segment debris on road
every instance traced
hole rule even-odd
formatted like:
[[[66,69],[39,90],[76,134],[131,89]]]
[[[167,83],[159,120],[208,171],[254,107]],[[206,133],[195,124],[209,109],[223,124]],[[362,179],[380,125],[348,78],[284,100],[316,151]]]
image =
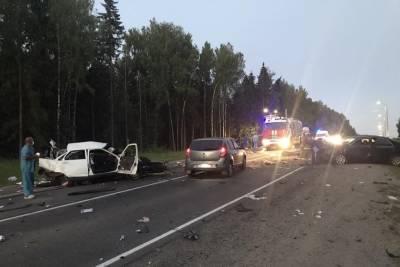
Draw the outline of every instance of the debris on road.
[[[7,178],[9,182],[16,182],[17,181],[17,177],[13,176]]]
[[[400,200],[397,198],[397,197],[389,195],[388,197],[387,195],[388,199],[396,201]]]
[[[142,223],[146,223],[150,221],[151,220],[147,217],[142,217],[142,218],[137,220],[137,222]]]
[[[92,208],[88,208],[86,209],[81,209],[81,214],[87,213],[91,213],[95,210]]]
[[[358,182],[361,184],[364,184],[364,182],[362,181]]]
[[[192,241],[195,241],[199,239],[199,236],[195,231],[191,230],[187,232],[184,236],[184,238]]]
[[[370,200],[371,202],[379,204],[389,205],[389,202],[385,201],[380,201]]]
[[[249,212],[253,210],[251,209],[246,207],[241,203],[239,203],[239,204],[235,206],[236,211],[241,212]]]
[[[268,198],[265,196],[257,196],[253,194],[251,194],[246,197],[253,200],[264,200]]]
[[[0,205],[0,209],[4,208],[5,206],[4,205]]]
[[[264,165],[273,165],[273,162],[266,160],[264,161]]]
[[[125,240],[125,235],[121,235],[120,240],[121,241]]]
[[[324,185],[327,187],[331,187],[331,185],[329,184]]]
[[[322,212],[320,209],[315,216],[315,218],[320,219],[322,218]]]
[[[396,255],[390,252],[389,251],[386,247],[385,251],[388,256],[392,258],[400,258],[400,255]]]
[[[85,194],[89,194],[105,192],[113,191],[116,189],[114,188],[103,188],[101,189],[86,190],[82,191],[76,191],[68,193],[68,196],[81,195]]]
[[[0,236],[0,242],[4,242],[5,240],[5,236],[1,235]]]
[[[143,223],[139,223],[137,226],[139,227],[136,230],[137,233],[148,233],[150,232],[148,227],[147,224]]]
[[[389,184],[386,182],[381,182],[373,181],[373,184],[385,185]]]
[[[294,210],[296,211],[297,215],[304,215],[304,212],[303,212],[299,209]]]

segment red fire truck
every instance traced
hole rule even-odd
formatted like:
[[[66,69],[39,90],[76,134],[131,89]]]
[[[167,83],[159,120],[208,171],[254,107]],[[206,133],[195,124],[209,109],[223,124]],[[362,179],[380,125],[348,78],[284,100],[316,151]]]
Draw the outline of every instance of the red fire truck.
[[[267,115],[264,122],[263,126],[262,139],[262,144],[266,149],[270,148],[274,148],[287,149],[291,147],[299,145],[301,141],[302,129],[302,122],[298,120],[291,118],[282,117],[271,115]]]

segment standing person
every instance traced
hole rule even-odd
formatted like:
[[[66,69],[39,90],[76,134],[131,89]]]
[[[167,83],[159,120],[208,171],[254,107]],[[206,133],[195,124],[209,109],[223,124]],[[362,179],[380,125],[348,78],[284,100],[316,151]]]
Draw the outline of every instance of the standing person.
[[[37,157],[34,153],[34,147],[33,149],[34,142],[32,137],[26,137],[25,140],[25,145],[22,147],[20,155],[20,159],[22,179],[23,189],[24,195],[24,199],[32,199],[35,197],[33,194],[34,176],[35,160]]]
[[[254,150],[256,150],[258,146],[258,135],[255,133],[253,136],[253,146]]]
[[[247,149],[248,147],[248,140],[247,135],[244,135],[242,139],[242,144],[243,148]]]

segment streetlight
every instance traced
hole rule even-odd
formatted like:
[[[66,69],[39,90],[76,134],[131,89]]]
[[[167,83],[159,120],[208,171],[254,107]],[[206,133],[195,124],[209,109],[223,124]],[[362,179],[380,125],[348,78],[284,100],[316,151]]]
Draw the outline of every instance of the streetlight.
[[[388,114],[388,108],[386,104],[379,100],[375,102],[377,106],[382,106],[384,110],[383,120],[383,124],[380,120],[379,122],[378,129],[381,130],[382,134],[384,137],[388,137],[389,135],[389,131]],[[379,113],[378,116],[381,120],[382,116],[381,113],[380,115]],[[382,124],[384,125],[381,125]]]
[[[263,111],[266,115],[269,111],[268,108],[264,108]]]
[[[275,115],[276,113],[277,115],[278,111],[276,108],[273,112],[274,112]]]

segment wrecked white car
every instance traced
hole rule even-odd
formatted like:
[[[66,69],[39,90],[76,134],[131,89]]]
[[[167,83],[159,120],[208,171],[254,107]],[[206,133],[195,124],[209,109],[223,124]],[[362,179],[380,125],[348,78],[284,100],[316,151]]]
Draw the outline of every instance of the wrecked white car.
[[[90,142],[70,143],[67,147],[66,152],[54,159],[46,158],[39,158],[39,174],[55,182],[84,180],[85,179],[108,175],[122,174],[136,176],[138,169],[139,161],[137,144],[128,144],[121,154],[117,155],[107,150],[107,144],[105,143],[89,141]]]

